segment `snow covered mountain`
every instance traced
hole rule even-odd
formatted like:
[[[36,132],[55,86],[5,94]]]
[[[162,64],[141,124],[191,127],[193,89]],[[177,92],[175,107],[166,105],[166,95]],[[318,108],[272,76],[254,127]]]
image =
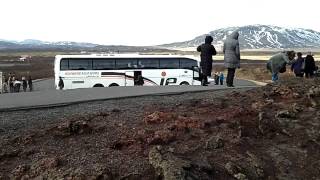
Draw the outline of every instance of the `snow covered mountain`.
[[[84,48],[93,48],[99,46],[98,44],[87,43],[75,42],[65,41],[53,42],[49,42],[32,39],[28,39],[21,41],[14,41],[0,39],[0,49],[34,49],[32,48],[39,49],[65,49]]]
[[[300,48],[320,48],[320,32],[308,29],[297,28],[293,29],[274,26],[260,25],[248,25],[250,26],[234,27],[224,28],[215,30],[203,35],[197,37],[189,41],[173,43],[169,44],[161,45],[162,47],[171,48],[182,48],[195,47],[203,43],[206,35],[210,35],[214,38],[213,44],[219,48],[221,48],[226,37],[234,31],[238,30],[240,35],[239,37],[240,49],[277,49]]]
[[[211,35],[214,39],[213,43],[217,50],[221,50],[224,41],[233,31],[238,30],[240,34],[239,39],[241,49],[276,49],[305,48],[309,49],[313,48],[320,49],[320,32],[308,29],[296,28],[284,28],[275,26],[261,25],[247,25],[249,26],[235,27],[221,28],[199,36],[191,40],[182,42],[177,42],[168,44],[160,45],[153,47],[148,46],[144,47],[124,46],[102,45],[83,42],[72,42],[68,41],[50,42],[31,39],[27,39],[23,41],[13,41],[0,39],[0,51],[11,50],[34,50],[32,49],[49,50],[55,49],[60,50],[110,50],[118,51],[122,50],[127,51],[146,51],[145,49],[152,51],[156,49],[163,51],[162,49],[190,49],[195,50],[195,47],[203,43],[206,35]]]

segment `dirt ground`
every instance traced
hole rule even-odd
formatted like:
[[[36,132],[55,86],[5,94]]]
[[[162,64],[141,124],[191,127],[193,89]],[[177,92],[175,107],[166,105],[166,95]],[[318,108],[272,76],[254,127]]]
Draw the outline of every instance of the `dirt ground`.
[[[130,113],[117,109],[70,117],[61,117],[58,123],[53,124],[43,129],[34,129],[16,136],[0,139],[0,179],[81,179],[162,180],[230,179],[320,179],[320,79],[304,80],[293,78],[283,80],[278,83],[240,93],[235,90],[224,97],[211,101],[207,99],[195,100],[189,100],[173,105],[158,102],[154,104],[145,104],[143,111],[138,113],[133,109],[127,109]]]

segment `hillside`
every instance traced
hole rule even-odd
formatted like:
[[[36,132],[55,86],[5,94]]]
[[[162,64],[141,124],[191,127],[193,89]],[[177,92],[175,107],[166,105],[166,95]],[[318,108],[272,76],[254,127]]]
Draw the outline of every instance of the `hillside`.
[[[213,44],[219,48],[221,48],[223,42],[230,33],[238,29],[240,35],[239,40],[241,49],[276,49],[299,48],[320,48],[320,32],[308,29],[296,28],[298,29],[291,29],[274,26],[258,25],[249,25],[251,26],[234,27],[224,28],[215,30],[208,33],[214,38]],[[170,48],[182,48],[195,47],[204,42],[205,34],[197,37],[191,40],[187,41],[168,44],[162,45],[163,47]]]

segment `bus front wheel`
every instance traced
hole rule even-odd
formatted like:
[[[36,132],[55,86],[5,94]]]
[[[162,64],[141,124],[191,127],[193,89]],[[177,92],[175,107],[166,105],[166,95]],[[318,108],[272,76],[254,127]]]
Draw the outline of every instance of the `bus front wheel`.
[[[92,87],[105,87],[101,84],[96,84]]]
[[[181,82],[180,85],[189,85],[189,83],[184,81],[185,82]]]

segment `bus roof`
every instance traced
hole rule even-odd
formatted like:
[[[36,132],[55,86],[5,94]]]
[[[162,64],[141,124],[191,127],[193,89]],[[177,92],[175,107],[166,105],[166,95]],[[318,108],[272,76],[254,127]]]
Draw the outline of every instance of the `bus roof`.
[[[83,55],[79,54],[77,55],[56,55],[56,59],[69,58],[188,58],[192,59],[197,60],[195,56],[187,55],[156,55],[138,54],[97,54]]]

